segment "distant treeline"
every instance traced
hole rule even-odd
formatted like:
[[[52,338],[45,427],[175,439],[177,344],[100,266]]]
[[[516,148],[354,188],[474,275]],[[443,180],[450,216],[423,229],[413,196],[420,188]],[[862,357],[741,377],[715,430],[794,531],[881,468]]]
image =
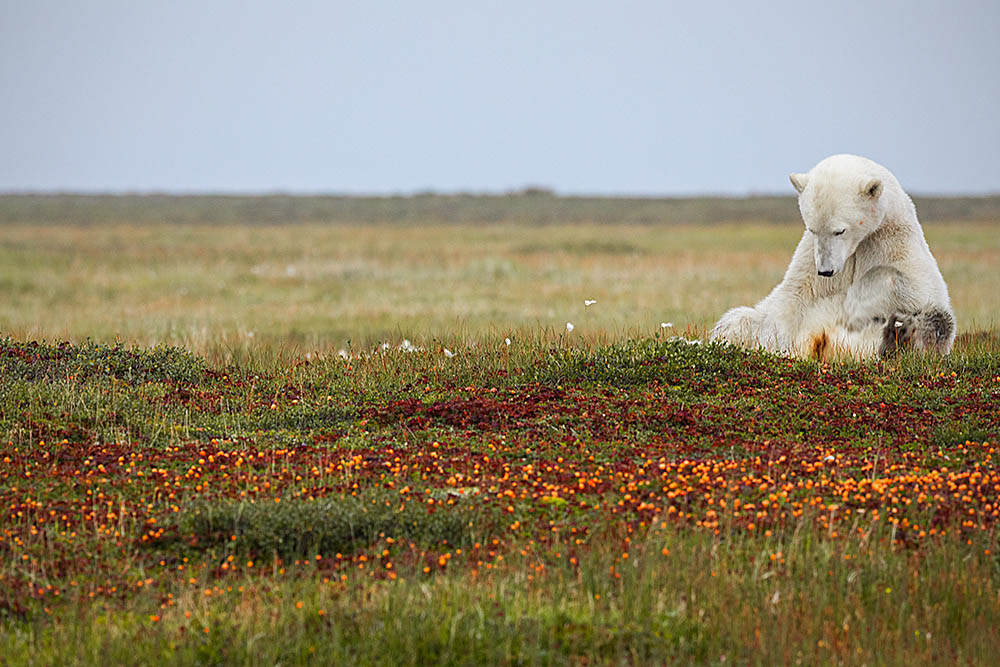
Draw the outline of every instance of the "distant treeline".
[[[113,223],[150,224],[164,223],[203,224],[387,223],[392,224],[451,223],[466,224],[514,222],[532,224],[547,224],[584,222],[652,224],[710,224],[724,222],[749,222],[798,223],[799,215],[794,196],[705,197],[652,198],[559,196],[543,189],[532,189],[504,195],[440,194],[420,194],[405,196],[191,195],[148,194],[144,195],[18,194],[0,195],[0,224],[23,223],[48,224],[86,224]],[[922,222],[1000,222],[1000,196],[974,197],[913,197]]]

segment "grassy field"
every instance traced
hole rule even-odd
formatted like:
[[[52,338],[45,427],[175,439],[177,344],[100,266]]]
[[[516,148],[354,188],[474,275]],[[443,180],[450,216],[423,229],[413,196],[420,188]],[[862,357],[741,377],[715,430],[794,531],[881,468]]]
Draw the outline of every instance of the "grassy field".
[[[674,339],[675,333],[699,334],[730,305],[754,302],[778,282],[800,232],[796,225],[734,222],[699,208],[711,225],[528,221],[483,224],[322,222],[234,224],[233,209],[198,200],[123,225],[128,206],[90,202],[114,223],[87,220],[76,206],[57,216],[64,201],[0,200],[0,468],[0,662],[7,664],[991,664],[1000,641],[1000,457],[1000,342],[996,330],[998,225],[973,215],[925,227],[951,291],[962,336],[949,358],[900,357],[875,363],[823,365]],[[209,206],[215,224],[150,219]],[[982,212],[981,200],[947,209]]]
[[[780,280],[801,232],[801,226],[721,223],[713,225],[432,225],[423,227],[323,224],[234,226],[9,224],[0,227],[0,287],[6,297],[0,303],[0,329],[19,338],[122,341],[141,345],[172,344],[211,356],[262,344],[311,349],[366,347],[385,341],[474,338],[483,333],[510,335],[515,331],[562,330],[572,321],[578,334],[623,337],[653,333],[662,322],[672,322],[678,331],[703,332],[729,307],[758,301]],[[996,223],[968,222],[927,226],[927,236],[948,283],[961,331],[993,328],[1000,289],[1000,226]]]

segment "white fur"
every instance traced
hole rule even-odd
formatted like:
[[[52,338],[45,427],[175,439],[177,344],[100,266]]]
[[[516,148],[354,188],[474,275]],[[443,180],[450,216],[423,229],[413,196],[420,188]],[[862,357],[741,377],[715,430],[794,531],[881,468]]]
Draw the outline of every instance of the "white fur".
[[[911,314],[935,308],[954,319],[945,282],[926,243],[911,200],[888,169],[868,159],[851,155],[835,155],[820,162],[807,174],[791,174],[791,180],[799,194],[799,206],[806,229],[780,284],[755,307],[738,307],[727,312],[712,329],[711,338],[750,347],[759,346],[779,354],[801,356],[828,356],[830,352],[865,359],[879,354],[886,325],[896,314]],[[950,351],[954,336],[954,325],[935,348],[944,353]],[[818,337],[831,345],[825,354],[817,351]],[[923,344],[915,339],[914,345],[920,349]]]

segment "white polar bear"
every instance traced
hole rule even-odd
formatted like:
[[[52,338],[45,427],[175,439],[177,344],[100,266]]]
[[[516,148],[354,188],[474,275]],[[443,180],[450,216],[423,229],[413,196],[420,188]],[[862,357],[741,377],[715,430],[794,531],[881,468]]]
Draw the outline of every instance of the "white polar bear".
[[[904,346],[947,354],[952,348],[956,327],[947,287],[925,240],[911,200],[888,169],[868,159],[852,155],[835,155],[820,162],[807,174],[791,174],[790,179],[799,194],[799,206],[806,229],[781,283],[755,307],[738,307],[727,312],[712,329],[711,339],[730,342],[746,347],[759,346],[779,354],[823,359],[846,356],[863,359],[890,354]]]

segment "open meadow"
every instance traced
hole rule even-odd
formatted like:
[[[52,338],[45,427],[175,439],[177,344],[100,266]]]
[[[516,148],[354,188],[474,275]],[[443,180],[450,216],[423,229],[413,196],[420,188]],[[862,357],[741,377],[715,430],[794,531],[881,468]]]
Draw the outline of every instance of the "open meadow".
[[[268,198],[198,198],[0,197],[0,330],[22,339],[123,341],[128,344],[181,346],[200,354],[225,355],[227,350],[280,348],[304,352],[436,338],[457,342],[486,333],[504,337],[515,331],[560,331],[571,321],[579,335],[618,338],[652,334],[662,322],[672,322],[676,331],[704,332],[730,306],[757,302],[779,281],[803,230],[793,198],[695,200],[577,200],[538,195],[476,198],[422,197],[387,201]],[[961,332],[989,329],[996,325],[1000,272],[1000,198],[962,200],[934,199],[918,203],[937,215],[925,224],[927,238],[949,285]],[[428,216],[425,221],[413,220],[411,209]]]
[[[1000,321],[1000,203],[993,199],[919,202],[926,235],[950,289],[960,330],[954,353],[945,358],[904,355],[878,362],[821,364],[695,342],[727,307],[756,302],[779,281],[801,232],[792,200],[567,200],[536,193],[505,198],[433,197],[393,200],[0,197],[0,663],[21,664],[990,664],[1000,643]]]

